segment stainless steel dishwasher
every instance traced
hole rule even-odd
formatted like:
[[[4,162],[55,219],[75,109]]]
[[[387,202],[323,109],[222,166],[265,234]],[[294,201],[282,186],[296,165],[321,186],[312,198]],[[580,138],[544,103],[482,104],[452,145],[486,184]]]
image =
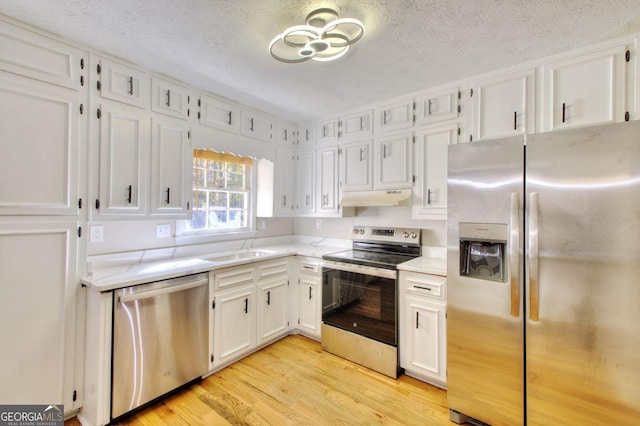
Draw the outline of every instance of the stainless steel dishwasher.
[[[209,309],[208,273],[204,273],[125,288],[114,291],[113,300],[113,351],[111,409],[112,420],[200,377],[208,371],[208,329]]]

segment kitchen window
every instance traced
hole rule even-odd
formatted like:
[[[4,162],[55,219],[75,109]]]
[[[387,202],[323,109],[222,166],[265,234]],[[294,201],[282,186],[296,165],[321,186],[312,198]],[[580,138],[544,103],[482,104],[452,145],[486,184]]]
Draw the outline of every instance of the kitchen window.
[[[193,150],[193,212],[191,220],[187,220],[183,230],[187,233],[216,233],[249,231],[251,224],[251,171],[253,162],[252,158],[219,153],[211,150]]]

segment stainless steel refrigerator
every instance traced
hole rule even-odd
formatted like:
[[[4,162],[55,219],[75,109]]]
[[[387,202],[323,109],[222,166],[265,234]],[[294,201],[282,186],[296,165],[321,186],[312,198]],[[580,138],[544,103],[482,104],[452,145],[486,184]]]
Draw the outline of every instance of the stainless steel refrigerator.
[[[637,425],[640,421],[640,121],[529,135],[524,137],[449,146],[447,246],[448,256],[448,400],[452,421],[461,422],[468,416],[492,425]]]

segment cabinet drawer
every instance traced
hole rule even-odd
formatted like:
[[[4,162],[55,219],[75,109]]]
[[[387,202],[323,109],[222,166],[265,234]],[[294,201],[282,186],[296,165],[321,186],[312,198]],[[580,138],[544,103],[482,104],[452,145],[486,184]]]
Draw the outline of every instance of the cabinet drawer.
[[[254,266],[239,266],[231,268],[225,269],[214,273],[215,290],[219,290],[241,285],[250,284],[254,282]]]
[[[267,261],[257,264],[257,275],[259,280],[265,279],[288,274],[288,258],[285,258],[272,261]]]
[[[307,274],[316,275],[320,275],[321,271],[320,263],[312,261],[309,261],[301,260],[299,266],[300,273]]]
[[[446,278],[444,277],[422,274],[408,274],[406,277],[406,293],[414,295],[418,295],[435,299],[444,300],[446,299]]]

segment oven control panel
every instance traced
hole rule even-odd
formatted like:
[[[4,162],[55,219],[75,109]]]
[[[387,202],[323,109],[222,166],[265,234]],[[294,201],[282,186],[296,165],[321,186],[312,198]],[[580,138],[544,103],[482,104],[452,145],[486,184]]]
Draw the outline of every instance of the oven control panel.
[[[406,242],[416,244],[420,243],[421,230],[413,228],[389,228],[381,227],[359,226],[354,226],[352,236],[352,240],[367,241],[392,242],[398,243],[401,242]]]

